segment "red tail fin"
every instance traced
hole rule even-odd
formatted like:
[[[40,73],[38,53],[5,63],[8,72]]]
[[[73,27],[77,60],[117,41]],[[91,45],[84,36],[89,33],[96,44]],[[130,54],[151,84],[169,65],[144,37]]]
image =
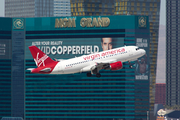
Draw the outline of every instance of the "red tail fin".
[[[54,62],[56,61],[54,61],[44,53],[38,48],[35,46],[30,46],[29,48],[32,55],[37,66],[38,67],[40,67],[45,66],[50,63]]]

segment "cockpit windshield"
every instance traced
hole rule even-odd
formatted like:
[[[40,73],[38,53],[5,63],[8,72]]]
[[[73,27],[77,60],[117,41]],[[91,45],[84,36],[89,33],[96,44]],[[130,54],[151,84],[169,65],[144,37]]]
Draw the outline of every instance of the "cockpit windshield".
[[[138,48],[136,48],[136,51],[140,49]]]

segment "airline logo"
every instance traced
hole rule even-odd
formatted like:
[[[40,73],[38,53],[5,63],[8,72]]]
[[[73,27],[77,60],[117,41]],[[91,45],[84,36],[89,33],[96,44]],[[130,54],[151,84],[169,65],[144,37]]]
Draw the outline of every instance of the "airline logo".
[[[82,58],[85,60],[89,60],[90,59],[94,60],[96,58],[102,57],[108,55],[113,55],[113,54],[125,52],[125,48],[121,48],[123,49],[118,49],[105,52],[101,53],[102,54],[97,54],[85,57]]]
[[[34,59],[35,62],[38,67],[42,66],[41,65],[45,66],[45,61],[48,57],[45,53],[40,59],[39,57],[39,53],[38,51],[36,58],[37,59]]]

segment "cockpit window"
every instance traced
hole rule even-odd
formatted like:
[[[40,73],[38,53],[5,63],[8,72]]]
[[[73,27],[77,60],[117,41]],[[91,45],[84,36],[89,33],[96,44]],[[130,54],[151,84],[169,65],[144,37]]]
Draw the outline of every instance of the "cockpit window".
[[[136,50],[139,50],[139,48],[136,48]]]

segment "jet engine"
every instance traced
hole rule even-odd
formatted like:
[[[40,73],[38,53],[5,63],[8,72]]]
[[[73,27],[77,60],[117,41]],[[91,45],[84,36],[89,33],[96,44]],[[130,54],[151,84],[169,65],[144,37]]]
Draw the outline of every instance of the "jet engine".
[[[117,70],[122,69],[123,65],[121,61],[117,61],[119,62],[112,63],[104,67],[105,70]]]

